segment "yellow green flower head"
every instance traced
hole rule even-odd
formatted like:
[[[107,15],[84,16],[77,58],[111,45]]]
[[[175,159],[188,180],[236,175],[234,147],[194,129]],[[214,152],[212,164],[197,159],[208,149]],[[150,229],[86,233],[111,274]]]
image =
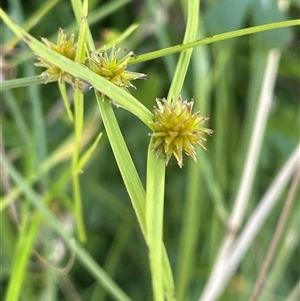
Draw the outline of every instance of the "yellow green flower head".
[[[88,58],[88,66],[91,70],[110,81],[116,85],[123,88],[127,90],[128,87],[136,87],[130,83],[132,80],[141,79],[145,79],[146,75],[141,73],[133,72],[125,70],[130,59],[134,55],[132,51],[125,56],[121,59],[117,58],[119,57],[120,48],[116,49],[114,46],[108,55],[108,53],[106,50],[97,52],[92,52]]]
[[[60,28],[58,34],[57,44],[52,43],[45,38],[42,38],[42,41],[51,49],[70,59],[74,61],[76,53],[76,46],[74,43],[74,34],[68,39],[63,29]],[[68,73],[62,70],[57,66],[49,62],[45,57],[37,56],[40,61],[34,65],[41,67],[47,68],[47,70],[42,73],[41,76],[42,77],[46,76],[47,77],[46,83],[61,80],[65,81],[71,84],[73,83],[73,77]]]
[[[153,150],[157,157],[164,153],[166,157],[166,163],[167,165],[173,154],[181,168],[183,165],[183,151],[196,161],[196,154],[195,147],[198,146],[206,150],[203,144],[203,142],[207,140],[202,135],[211,135],[214,131],[200,126],[210,118],[199,116],[199,110],[194,113],[192,111],[194,101],[183,101],[180,95],[177,100],[172,99],[171,103],[168,103],[166,99],[156,99],[157,105],[154,109],[154,121],[150,122],[153,128],[152,138],[153,136]]]

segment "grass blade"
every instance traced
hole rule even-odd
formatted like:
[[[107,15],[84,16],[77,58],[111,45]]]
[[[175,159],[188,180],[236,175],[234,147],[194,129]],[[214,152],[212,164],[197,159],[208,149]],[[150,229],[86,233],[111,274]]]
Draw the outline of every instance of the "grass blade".
[[[152,151],[152,146],[151,142],[148,150],[147,169],[147,180],[146,203],[146,217],[147,237],[147,241],[149,249],[149,256],[153,287],[153,296],[155,301],[164,301],[163,271],[162,266],[163,236],[163,218],[165,174],[165,159],[161,158],[156,158],[155,154]]]

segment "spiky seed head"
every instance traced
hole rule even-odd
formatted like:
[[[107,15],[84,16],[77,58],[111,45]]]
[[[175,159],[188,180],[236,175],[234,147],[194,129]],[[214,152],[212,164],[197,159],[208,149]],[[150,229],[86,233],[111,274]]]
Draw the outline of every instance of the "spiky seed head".
[[[202,136],[207,135],[211,135],[214,131],[200,126],[210,118],[199,115],[199,110],[193,113],[192,111],[194,102],[193,100],[189,101],[183,101],[180,95],[177,100],[172,99],[171,103],[168,103],[166,99],[156,99],[157,107],[154,107],[154,120],[150,122],[153,129],[152,138],[153,136],[153,150],[158,158],[163,153],[166,157],[166,163],[167,165],[172,155],[174,155],[181,169],[183,165],[183,151],[196,161],[196,154],[195,147],[198,146],[206,150],[203,144],[203,142],[207,140]]]
[[[96,73],[110,81],[116,85],[126,90],[130,87],[137,88],[130,82],[133,80],[140,79],[144,79],[148,76],[142,73],[132,72],[126,70],[128,63],[130,59],[134,55],[132,51],[127,54],[123,58],[119,59],[120,48],[113,47],[110,52],[105,50],[96,52],[92,51],[88,57],[88,61],[87,63],[89,68]]]
[[[51,49],[70,59],[74,61],[76,53],[77,46],[74,42],[75,35],[73,33],[68,40],[63,29],[60,28],[58,34],[57,44],[52,43],[47,38],[42,38],[42,41]],[[40,62],[34,64],[37,66],[46,68],[48,69],[39,76],[43,77],[47,77],[46,83],[61,80],[72,84],[74,80],[72,75],[60,69],[59,66],[53,64],[47,60],[47,58],[37,55]]]

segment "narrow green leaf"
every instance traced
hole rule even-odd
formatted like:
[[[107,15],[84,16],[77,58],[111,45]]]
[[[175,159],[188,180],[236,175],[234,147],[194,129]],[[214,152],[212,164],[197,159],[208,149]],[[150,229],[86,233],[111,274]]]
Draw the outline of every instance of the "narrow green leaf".
[[[111,48],[115,45],[117,45],[121,43],[123,41],[135,31],[139,26],[139,24],[135,23],[131,25],[120,34],[112,43],[101,46],[98,50],[97,48],[98,52],[100,50],[107,50]]]
[[[22,26],[24,30],[28,32],[32,28],[39,23],[40,20],[55,6],[59,0],[48,0],[39,8],[33,13],[29,19],[25,22],[23,26]],[[7,53],[15,47],[18,42],[20,38],[14,37],[13,37],[4,45],[5,51]]]
[[[147,239],[149,250],[149,256],[152,279],[154,301],[164,301],[164,293],[163,270],[162,261],[163,239],[163,220],[164,198],[165,174],[166,161],[162,158],[156,158],[156,157],[152,150],[152,145],[151,142],[148,150],[147,169],[147,180],[146,203],[146,215]]]
[[[123,0],[121,1],[117,0],[113,0],[115,1],[110,1],[106,3],[99,6],[99,7],[95,8],[89,13],[88,22],[90,26],[102,20],[109,15],[113,13],[122,7],[129,3],[133,1],[134,0]],[[66,27],[65,30],[66,33],[72,33],[78,30],[78,24],[74,22]],[[49,40],[53,40],[55,36],[51,36]]]
[[[146,198],[144,189],[128,150],[122,134],[119,127],[111,104],[104,100],[95,92],[102,119],[116,160],[125,185],[135,211],[144,236],[146,237],[145,216],[145,200]]]
[[[110,98],[117,101],[120,105],[128,110],[138,117],[144,124],[150,128],[149,121],[153,119],[153,114],[142,104],[135,98],[123,89],[119,88],[117,90],[115,85],[109,81],[93,72],[84,66],[80,65],[52,50],[39,41],[28,34],[20,27],[11,21],[11,20],[1,8],[0,10],[0,15],[9,28],[18,36],[24,40],[35,53],[47,58],[48,61],[56,65],[58,64],[61,69],[91,84],[94,88]]]
[[[85,47],[86,39],[88,28],[87,20],[88,8],[88,4],[87,0],[85,0],[83,3],[81,15],[81,19],[80,23],[78,39],[77,44],[77,49],[76,53],[75,62],[80,63],[84,63],[85,59]]]
[[[60,92],[61,95],[64,102],[65,108],[69,117],[72,122],[73,120],[73,114],[70,108],[70,101],[67,94],[65,82],[63,81],[58,81],[58,85]]]
[[[94,142],[87,151],[83,154],[78,163],[77,170],[81,170],[83,169],[85,165],[91,157],[96,149],[99,143],[102,136],[102,133],[99,133],[95,141]]]
[[[171,84],[168,94],[167,100],[170,103],[172,99],[176,100],[180,93],[182,89],[183,84],[189,64],[192,53],[193,48],[185,50],[181,52]],[[199,10],[200,0],[187,0],[187,22],[185,34],[183,42],[185,44],[192,41],[196,39],[197,32],[198,28]]]
[[[208,37],[191,42],[184,44],[177,45],[166,48],[148,53],[140,55],[136,58],[132,58],[129,64],[133,64],[142,62],[165,56],[174,53],[180,52],[187,49],[199,46],[213,43],[242,36],[253,34],[266,31],[273,30],[286,27],[295,26],[300,26],[300,19],[295,19],[287,21],[280,22],[276,22],[258,26],[233,31]]]
[[[23,222],[21,226],[21,230],[18,241],[16,251],[14,255],[14,261],[11,274],[5,301],[18,301],[20,298],[21,291],[24,280],[26,269],[31,253],[34,243],[42,218],[41,214],[38,212],[36,212],[29,222]],[[27,225],[30,227],[27,230]],[[43,202],[43,200],[40,201]]]
[[[77,169],[80,153],[80,146],[82,137],[84,118],[84,98],[82,88],[81,90],[82,82],[76,78],[75,82],[74,93],[74,101],[75,115],[74,126],[75,136],[74,151],[72,161],[72,173],[73,191],[75,206],[75,213],[76,223],[78,234],[79,239],[82,243],[86,241],[86,233],[84,225],[82,207],[82,201],[81,194],[80,181],[79,176],[81,171]]]
[[[80,27],[81,19],[82,5],[82,1],[80,0],[71,0],[71,2],[73,10],[77,23],[78,27]],[[87,0],[83,0],[85,1]]]
[[[128,192],[134,209],[143,234],[147,243],[146,216],[146,194],[130,155],[119,127],[113,111],[112,105],[102,100],[96,92],[96,96],[99,108],[108,137],[126,188]],[[171,268],[165,247],[162,244],[162,255],[163,277],[167,295],[169,296],[168,300],[173,300],[174,292],[174,283]]]
[[[122,301],[132,301],[121,289],[105,272],[98,264],[90,255],[81,245],[76,243],[75,239],[71,237],[69,233],[65,230],[63,226],[51,212],[44,204],[40,196],[36,194],[32,188],[24,181],[22,177],[17,171],[7,160],[3,155],[2,160],[3,165],[8,171],[12,179],[15,183],[23,192],[34,207],[44,216],[46,220],[50,225],[56,232],[62,238],[69,249],[74,251],[77,259],[81,262],[85,269],[91,273],[97,280],[110,294],[115,300]]]
[[[26,87],[32,85],[40,84],[45,82],[45,80],[44,78],[40,78],[36,76],[31,76],[33,77],[27,77],[9,80],[8,80],[1,82],[0,90],[10,90],[16,88]]]

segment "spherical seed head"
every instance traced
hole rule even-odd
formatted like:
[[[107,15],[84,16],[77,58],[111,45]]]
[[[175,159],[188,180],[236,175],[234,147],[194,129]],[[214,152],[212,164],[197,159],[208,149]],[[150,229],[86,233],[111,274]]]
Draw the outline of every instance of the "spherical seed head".
[[[67,37],[63,29],[60,28],[58,34],[57,44],[52,43],[45,38],[42,38],[42,41],[51,49],[70,59],[74,61],[75,59],[77,46],[74,43],[74,34],[72,34],[68,40]],[[38,66],[46,68],[48,69],[42,73],[41,76],[42,77],[46,76],[47,77],[46,83],[61,80],[65,81],[71,84],[73,83],[73,76],[68,73],[60,69],[59,66],[55,65],[50,62],[46,58],[36,55],[40,62],[34,64]]]
[[[126,70],[129,60],[133,56],[133,52],[129,52],[127,55],[120,59],[118,58],[119,56],[120,48],[116,49],[114,46],[109,53],[105,50],[98,52],[91,52],[88,58],[88,66],[91,70],[110,81],[116,85],[125,89],[126,91],[129,86],[135,88],[135,86],[131,84],[131,80],[141,79],[145,79],[147,77],[145,74],[134,72],[128,71]]]
[[[167,165],[173,154],[181,168],[183,165],[183,151],[196,161],[196,154],[195,147],[198,146],[206,150],[203,144],[203,142],[207,140],[202,135],[210,135],[214,132],[209,129],[201,127],[202,124],[210,118],[199,116],[199,111],[192,113],[193,104],[194,104],[193,100],[189,101],[183,101],[180,95],[177,101],[172,100],[169,104],[166,99],[156,99],[157,105],[154,109],[154,119],[151,123],[153,130],[152,136],[153,138],[153,151],[155,152],[157,157],[164,153],[166,157],[166,163]]]

